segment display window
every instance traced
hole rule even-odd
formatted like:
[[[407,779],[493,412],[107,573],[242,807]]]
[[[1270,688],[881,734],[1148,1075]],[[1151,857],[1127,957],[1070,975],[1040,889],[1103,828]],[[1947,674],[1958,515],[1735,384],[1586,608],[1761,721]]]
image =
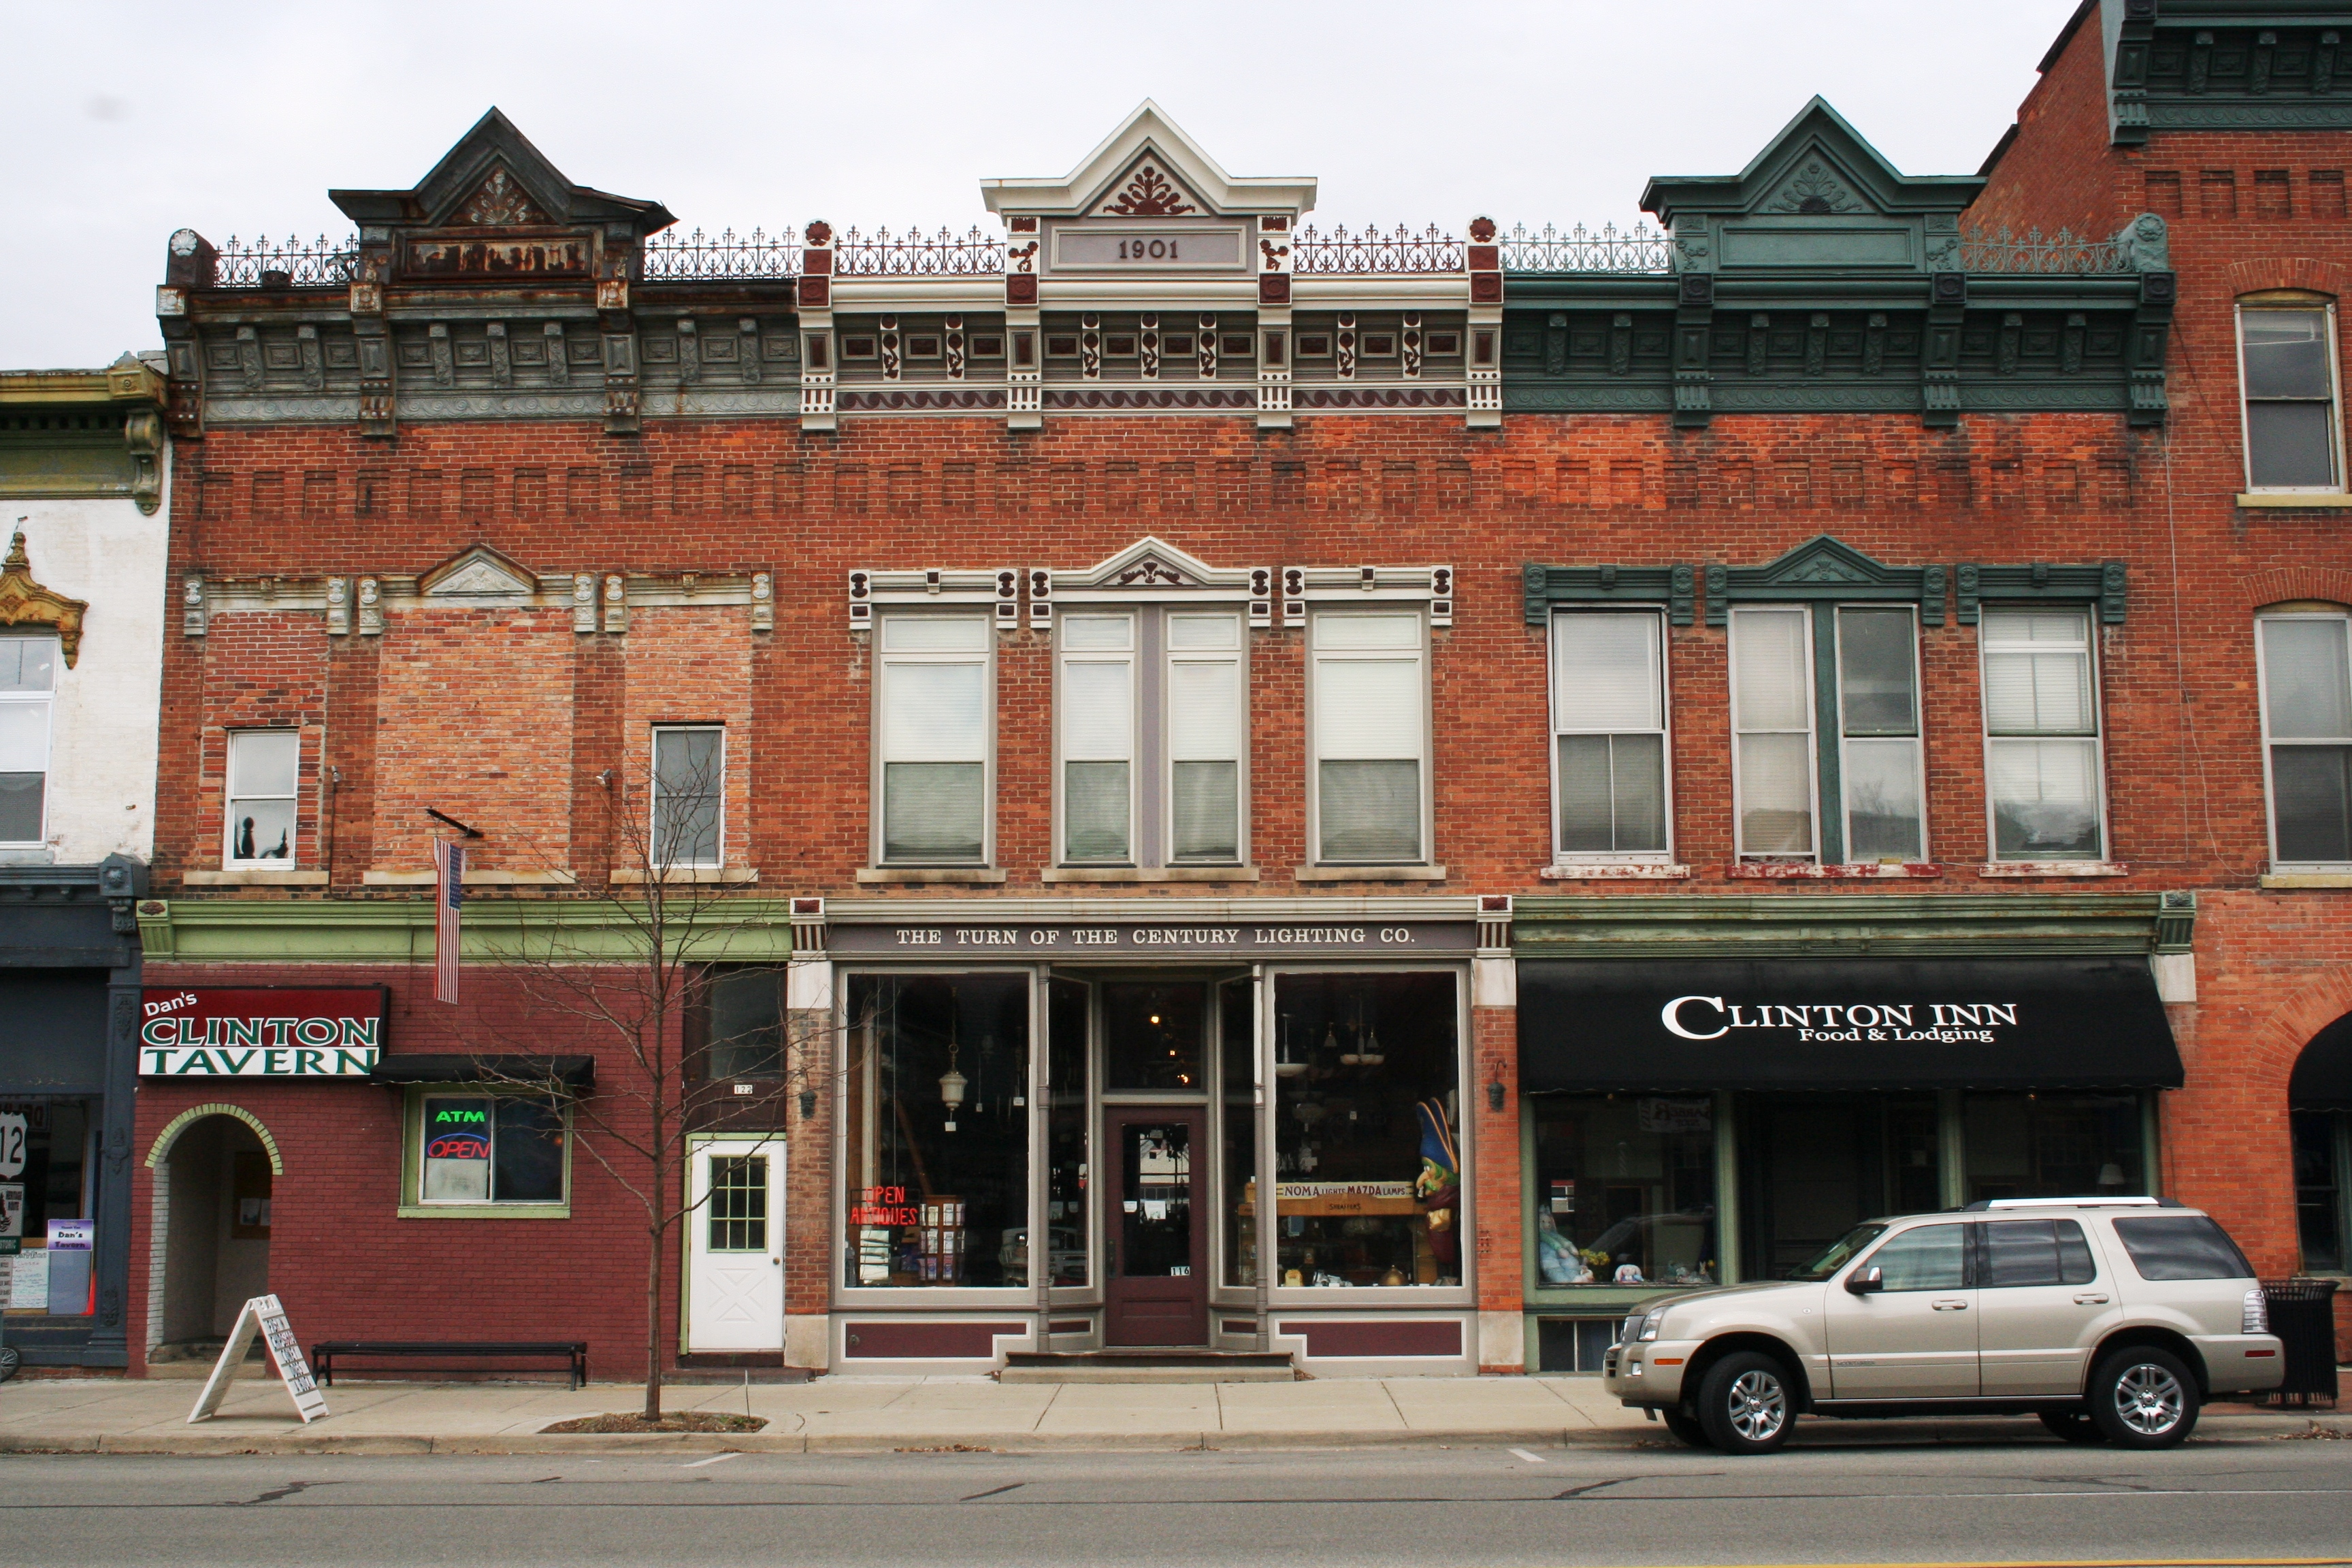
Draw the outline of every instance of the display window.
[[[2142,1097],[2137,1094],[1970,1094],[1965,1098],[1962,1131],[1968,1201],[2064,1196],[2148,1196],[2145,1165]]]
[[[1287,973],[1273,979],[1276,1285],[1286,1288],[1384,1288],[1460,1285],[1464,1280],[1466,1173],[1461,1142],[1461,1035],[1457,979],[1453,973]]]
[[[12,1257],[0,1257],[0,1306],[10,1313],[79,1316],[92,1312],[95,1194],[94,1133],[100,1102],[94,1100],[38,1096],[0,1100],[0,1170],[13,1173],[0,1179],[0,1237],[16,1238],[20,1249]]]
[[[1088,1095],[1088,989],[1082,982],[1056,977],[1050,984],[1047,1003],[1049,1029],[1046,1220],[1050,1251],[1050,1282],[1056,1287],[1086,1287],[1090,1280],[1087,1198],[1090,1177],[1091,1125]]]
[[[1259,1255],[1257,1169],[1258,1117],[1252,984],[1244,980],[1222,983],[1217,991],[1220,1014],[1220,1087],[1226,1226],[1223,1246],[1223,1283],[1232,1287],[1252,1287],[1258,1283]]]
[[[845,1132],[844,1285],[850,1288],[1024,1288],[1030,1283],[1029,1193],[1030,974],[1023,972],[852,976],[848,985],[842,1106]],[[1087,1161],[1074,1160],[1083,1183]]]
[[[1610,1095],[1547,1095],[1533,1101],[1536,1279],[1542,1287],[1715,1284],[1723,1279],[1717,1219],[1717,1166],[1714,1110],[1710,1099]]]

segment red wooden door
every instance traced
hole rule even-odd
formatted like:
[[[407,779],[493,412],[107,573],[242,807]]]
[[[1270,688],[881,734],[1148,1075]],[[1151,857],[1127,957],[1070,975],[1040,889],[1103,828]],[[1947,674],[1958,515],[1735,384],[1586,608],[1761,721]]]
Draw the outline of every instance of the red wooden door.
[[[1192,1346],[1207,1344],[1205,1113],[1201,1108],[1153,1109],[1114,1108],[1105,1112],[1105,1132],[1118,1182],[1106,1231],[1106,1344],[1111,1346]]]

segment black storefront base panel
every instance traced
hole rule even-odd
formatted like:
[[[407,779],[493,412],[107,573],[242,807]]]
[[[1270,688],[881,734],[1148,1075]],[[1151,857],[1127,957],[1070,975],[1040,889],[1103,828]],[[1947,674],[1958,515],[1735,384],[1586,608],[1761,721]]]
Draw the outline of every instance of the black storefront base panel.
[[[1723,1090],[2111,1090],[2179,1087],[2184,1069],[2147,960],[2137,956],[1985,960],[1523,960],[1518,967],[1521,1089],[1525,1092],[1693,1093]]]

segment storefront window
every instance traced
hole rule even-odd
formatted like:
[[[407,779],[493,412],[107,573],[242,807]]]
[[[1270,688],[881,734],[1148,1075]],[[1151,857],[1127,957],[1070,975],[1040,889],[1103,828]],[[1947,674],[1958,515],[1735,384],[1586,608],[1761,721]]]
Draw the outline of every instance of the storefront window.
[[[2308,1273],[2340,1273],[2346,1270],[2345,1228],[2346,1195],[2344,1174],[2352,1148],[2352,1112],[2324,1110],[2296,1110],[2292,1113],[2294,1163],[2303,1269]]]
[[[1968,1200],[2068,1196],[2147,1195],[2140,1100],[2137,1095],[2033,1094],[1971,1094],[1966,1098],[1963,1131]]]
[[[0,1101],[0,1153],[11,1167],[22,1162],[22,1170],[0,1184],[0,1236],[21,1237],[23,1251],[5,1270],[8,1288],[0,1296],[0,1306],[16,1312],[80,1315],[89,1313],[93,1237],[74,1226],[52,1257],[52,1232],[61,1222],[88,1221],[94,1215],[90,1142],[97,1104],[89,1100],[31,1097]]]
[[[1252,984],[1246,980],[1223,983],[1219,989],[1224,1184],[1226,1223],[1224,1283],[1238,1287],[1255,1286],[1257,1281],[1256,1099],[1255,1089]]]
[[[1721,1279],[1717,1223],[1714,1117],[1709,1100],[1626,1096],[1543,1096],[1535,1100],[1537,1240],[1537,1278],[1542,1286],[1717,1283]]]
[[[1050,1252],[1050,1281],[1056,1286],[1085,1286],[1088,1279],[1087,1194],[1089,1177],[1089,1125],[1087,1072],[1088,989],[1082,982],[1055,978],[1049,988],[1048,1183],[1046,1210]]]
[[[1277,976],[1275,987],[1276,1035],[1276,1280],[1283,1287],[1457,1285],[1462,1281],[1463,1171],[1459,1139],[1459,1051],[1455,978],[1446,973],[1363,974],[1299,973]]]
[[[1025,973],[853,977],[849,987],[845,1089],[846,1204],[845,1284],[865,1287],[992,1288],[1027,1286],[1029,978]]]
[[[1750,1279],[1787,1279],[1857,1225],[1874,1216],[1929,1212],[1943,1208],[1937,1102],[1929,1096],[1811,1093],[1744,1097],[1738,1131],[1744,1273]]]

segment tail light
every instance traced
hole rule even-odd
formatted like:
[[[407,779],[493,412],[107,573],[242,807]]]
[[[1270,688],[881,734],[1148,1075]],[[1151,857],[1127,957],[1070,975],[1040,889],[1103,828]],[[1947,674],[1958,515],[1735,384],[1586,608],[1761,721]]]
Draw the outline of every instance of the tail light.
[[[2242,1310],[2242,1334],[2267,1334],[2271,1331],[2265,1294],[2260,1287],[2245,1291]]]

